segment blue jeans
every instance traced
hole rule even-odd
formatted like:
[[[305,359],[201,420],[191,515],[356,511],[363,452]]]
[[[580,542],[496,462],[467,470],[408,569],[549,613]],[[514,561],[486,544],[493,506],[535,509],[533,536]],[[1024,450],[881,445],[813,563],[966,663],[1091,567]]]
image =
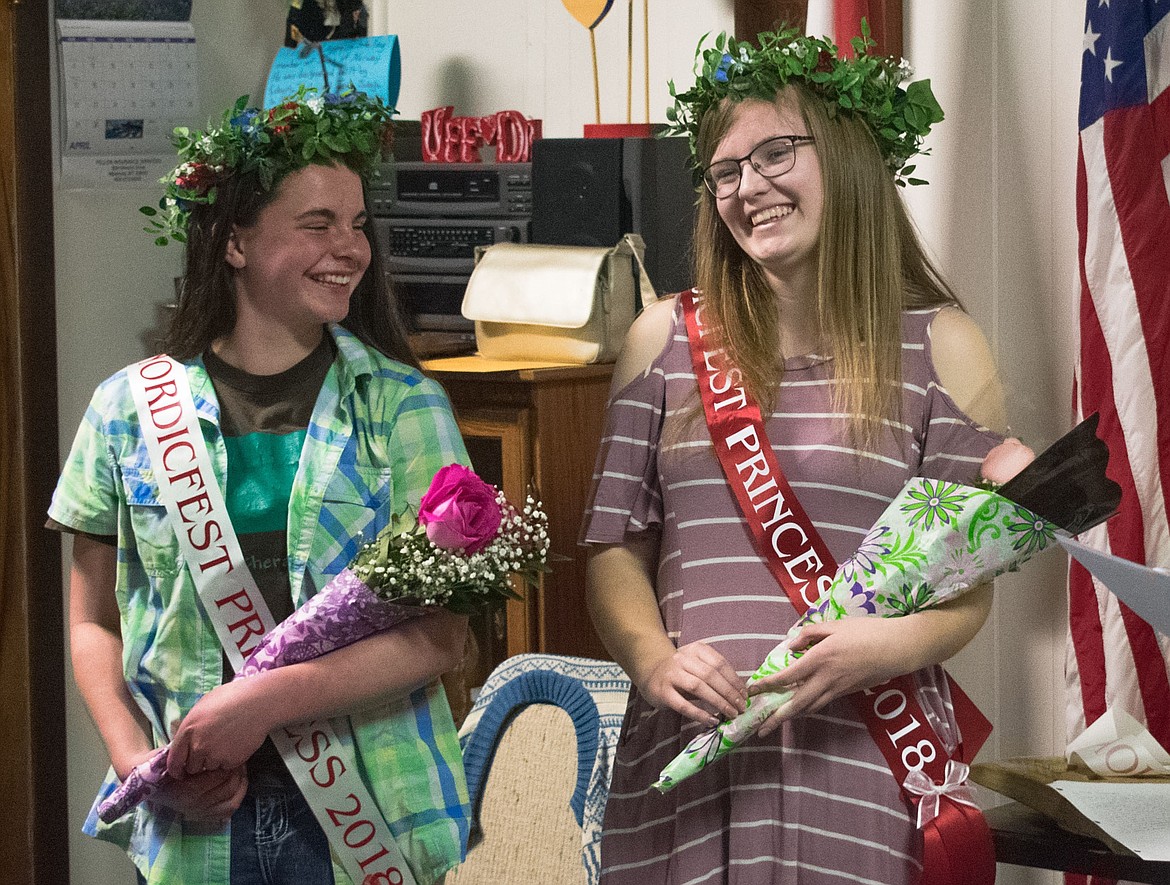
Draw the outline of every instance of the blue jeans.
[[[327,838],[288,772],[280,765],[271,769],[249,774],[249,784],[246,796],[231,820],[230,885],[333,885],[334,881]]]
[[[230,885],[333,885],[334,881],[327,839],[288,772],[282,767],[250,772],[248,789],[239,809],[233,814],[230,824]],[[141,885],[147,880],[137,872],[137,882]]]

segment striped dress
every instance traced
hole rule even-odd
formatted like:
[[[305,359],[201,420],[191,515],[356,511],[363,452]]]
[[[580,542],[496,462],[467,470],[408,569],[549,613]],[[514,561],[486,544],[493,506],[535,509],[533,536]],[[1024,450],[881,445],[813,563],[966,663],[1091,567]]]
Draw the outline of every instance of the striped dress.
[[[755,739],[663,796],[649,788],[663,766],[693,738],[699,729],[669,710],[655,711],[634,690],[631,695],[618,748],[602,839],[602,882],[611,885],[799,883],[803,885],[855,882],[889,885],[912,881],[920,867],[920,840],[887,765],[847,698],[787,724],[764,740]],[[680,311],[676,304],[670,341],[648,371],[614,396],[598,461],[595,494],[582,533],[585,543],[619,544],[629,534],[650,530],[661,534],[656,591],[667,633],[680,646],[700,639],[715,647],[746,678],[796,620],[796,612],[757,554],[715,457],[702,416],[693,417],[698,395]],[[767,419],[767,431],[784,472],[837,561],[852,553],[891,498],[915,475],[970,481],[987,451],[1002,439],[963,414],[939,384],[931,360],[929,326],[938,310],[907,311],[903,318],[903,448],[890,430],[873,453],[848,448],[847,417],[830,412],[831,361],[815,356],[787,360],[776,411]],[[923,707],[954,730],[940,667],[918,673]]]

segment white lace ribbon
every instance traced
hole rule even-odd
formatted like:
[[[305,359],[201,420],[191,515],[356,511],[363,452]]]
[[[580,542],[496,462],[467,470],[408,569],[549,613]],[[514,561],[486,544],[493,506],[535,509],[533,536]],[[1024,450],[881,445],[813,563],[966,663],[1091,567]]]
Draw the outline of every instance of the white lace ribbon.
[[[937,784],[919,769],[911,770],[908,774],[903,785],[908,792],[921,797],[918,805],[917,826],[920,830],[937,817],[939,813],[940,797],[945,796],[952,800],[979,809],[971,789],[967,784],[970,766],[952,759],[947,762],[943,784]]]

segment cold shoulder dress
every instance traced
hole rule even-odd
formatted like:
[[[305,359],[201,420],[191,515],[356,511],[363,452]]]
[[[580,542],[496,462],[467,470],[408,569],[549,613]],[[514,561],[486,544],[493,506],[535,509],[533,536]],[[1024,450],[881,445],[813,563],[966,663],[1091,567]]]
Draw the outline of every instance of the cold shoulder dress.
[[[659,772],[700,729],[669,710],[656,710],[632,691],[617,751],[602,840],[602,885],[696,885],[700,883],[825,885],[852,882],[888,885],[912,881],[920,868],[921,842],[887,763],[846,697],[788,723],[764,740],[754,739],[662,796],[650,787]],[[595,490],[582,532],[583,543],[613,544],[647,531],[660,535],[656,593],[666,631],[678,647],[701,639],[715,648],[744,676],[750,675],[796,619],[796,611],[757,554],[717,461],[701,413],[680,310],[676,302],[670,339],[648,371],[613,396],[594,478]],[[838,562],[853,553],[886,505],[913,475],[970,482],[985,454],[1002,438],[964,415],[939,383],[931,360],[930,325],[938,309],[904,312],[902,445],[891,428],[873,453],[849,448],[846,418],[830,408],[831,361],[815,356],[787,360],[776,408],[767,420],[767,433],[789,482]],[[923,709],[956,735],[941,667],[917,673]]]

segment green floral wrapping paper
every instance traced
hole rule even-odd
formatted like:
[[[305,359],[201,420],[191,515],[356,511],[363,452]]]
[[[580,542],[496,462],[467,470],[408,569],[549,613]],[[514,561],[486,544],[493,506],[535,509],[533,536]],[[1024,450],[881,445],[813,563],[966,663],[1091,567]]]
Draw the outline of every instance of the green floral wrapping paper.
[[[918,477],[910,480],[872,528],[854,554],[840,566],[829,588],[792,628],[749,679],[749,685],[790,665],[800,654],[789,650],[789,644],[804,625],[856,616],[898,617],[945,602],[1018,566],[1054,543],[1057,526],[997,493],[956,483]],[[746,712],[696,737],[661,773],[654,787],[663,793],[733,750],[756,731],[768,717],[791,698],[792,692],[769,692],[749,697]]]

